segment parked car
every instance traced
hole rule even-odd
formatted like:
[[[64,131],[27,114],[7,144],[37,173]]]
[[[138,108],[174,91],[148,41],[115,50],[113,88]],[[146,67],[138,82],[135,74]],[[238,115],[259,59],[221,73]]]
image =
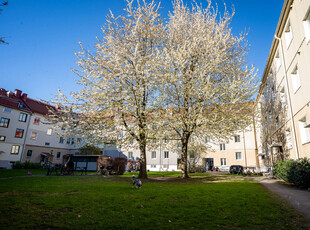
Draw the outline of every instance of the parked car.
[[[229,170],[230,174],[235,174],[242,175],[243,173],[243,166],[239,165],[231,165]]]

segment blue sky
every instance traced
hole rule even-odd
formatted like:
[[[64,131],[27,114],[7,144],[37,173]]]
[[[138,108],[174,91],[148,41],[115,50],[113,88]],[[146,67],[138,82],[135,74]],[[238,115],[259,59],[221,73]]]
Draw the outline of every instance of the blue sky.
[[[13,91],[19,89],[28,94],[30,98],[50,100],[56,95],[58,87],[66,94],[78,89],[75,81],[77,77],[71,70],[77,67],[76,62],[75,52],[81,51],[78,42],[82,42],[85,48],[93,49],[97,37],[102,36],[101,27],[105,22],[105,18],[110,8],[115,15],[122,14],[125,4],[125,0],[9,0],[8,6],[4,7],[0,19],[0,34],[9,44],[0,46],[0,75],[1,83],[0,88]],[[250,49],[248,57],[249,63],[259,69],[257,77],[261,78],[269,52],[276,27],[284,0],[224,0],[229,10],[233,4],[236,12],[231,25],[235,35],[247,29],[248,33],[247,39],[250,45]],[[161,0],[162,16],[166,17],[172,5],[170,0]],[[218,4],[220,9],[223,8],[223,0],[213,0],[212,2]],[[196,2],[206,5],[206,0],[196,0]]]

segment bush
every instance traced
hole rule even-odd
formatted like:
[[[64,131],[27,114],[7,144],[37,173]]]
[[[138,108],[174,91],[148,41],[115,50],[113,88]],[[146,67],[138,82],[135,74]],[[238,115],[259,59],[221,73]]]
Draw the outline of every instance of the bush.
[[[18,161],[14,162],[13,161],[12,168],[15,169],[22,169],[22,163],[21,163]]]
[[[274,166],[275,170],[274,172],[276,176],[284,180],[297,186],[297,187],[306,188],[310,188],[310,160],[307,158],[303,158],[298,161],[289,159],[291,160],[280,161],[276,162]]]
[[[122,157],[116,157],[114,160],[113,164],[113,168],[117,175],[123,175],[125,171],[126,167],[127,159]]]
[[[16,163],[15,161],[12,165],[12,168],[15,169],[37,169],[41,168],[41,167],[40,163],[34,163],[29,161],[23,162],[25,163],[20,163],[18,160]]]

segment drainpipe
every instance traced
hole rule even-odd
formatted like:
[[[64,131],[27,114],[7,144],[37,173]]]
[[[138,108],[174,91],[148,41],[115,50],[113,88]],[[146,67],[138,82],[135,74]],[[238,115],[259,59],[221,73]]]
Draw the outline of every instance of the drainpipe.
[[[243,136],[244,150],[245,166],[246,169],[247,167],[247,163],[246,150],[245,136],[245,133],[243,128]]]
[[[289,90],[288,79],[284,57],[283,47],[282,44],[282,40],[278,37],[277,37],[275,33],[274,37],[279,41],[279,44],[281,48],[281,57],[283,65],[283,69],[285,77],[286,91],[286,92],[288,99],[288,104],[290,116],[291,123],[293,135],[294,143],[296,158],[298,161],[299,159],[299,153],[297,145],[297,140],[296,135],[294,122],[293,117],[293,113],[291,103],[291,99]]]
[[[32,113],[30,113],[27,126],[26,130],[25,135],[24,141],[21,153],[20,162],[22,162],[23,157],[25,149],[26,142],[28,134],[29,127],[31,118],[32,117]]]

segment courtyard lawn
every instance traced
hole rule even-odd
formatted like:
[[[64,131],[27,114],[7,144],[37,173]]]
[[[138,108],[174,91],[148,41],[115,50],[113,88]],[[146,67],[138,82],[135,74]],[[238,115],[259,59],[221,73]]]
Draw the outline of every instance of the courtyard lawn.
[[[0,169],[0,178],[12,177],[23,176],[30,176],[26,174],[29,172],[31,172],[31,175],[46,175],[47,171],[46,169]]]
[[[89,176],[59,177],[55,176],[45,177],[27,177],[5,178],[0,179],[0,225],[2,229],[307,229],[305,219],[298,214],[274,195],[268,192],[258,183],[238,177],[223,176],[219,177],[208,176],[183,180],[178,178],[168,177],[166,181],[154,177],[143,181],[143,189],[131,189],[130,173],[123,176]]]

